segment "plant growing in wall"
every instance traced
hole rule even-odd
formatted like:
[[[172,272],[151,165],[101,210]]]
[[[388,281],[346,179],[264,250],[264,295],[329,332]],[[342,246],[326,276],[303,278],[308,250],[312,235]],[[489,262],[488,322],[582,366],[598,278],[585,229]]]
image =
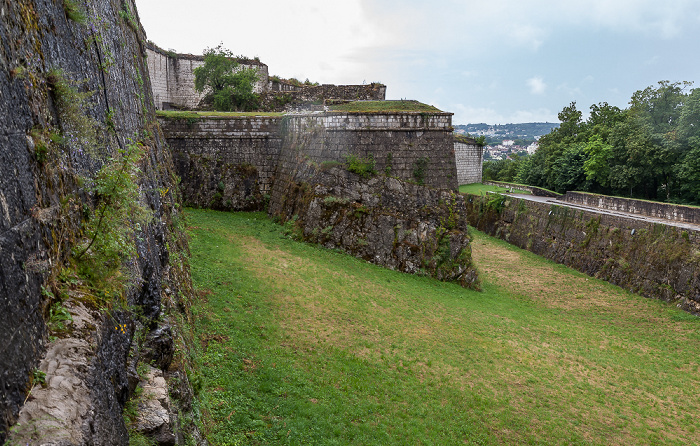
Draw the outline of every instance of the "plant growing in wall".
[[[429,157],[421,157],[413,163],[413,169],[412,173],[414,178],[419,185],[425,185],[425,178],[429,161]]]
[[[365,158],[359,157],[355,155],[350,155],[346,158],[347,170],[351,172],[355,173],[359,175],[363,178],[368,178],[376,173],[375,166],[375,160],[371,154]]]
[[[253,92],[253,87],[258,78],[257,70],[252,68],[242,68],[231,51],[219,44],[217,47],[204,50],[204,65],[194,69],[195,81],[195,89],[199,92],[209,91],[205,100],[210,100],[215,110],[224,111],[253,111],[259,106],[259,96]]]
[[[81,274],[95,284],[109,287],[107,282],[111,282],[112,288],[118,289],[125,277],[117,272],[121,267],[123,258],[135,255],[134,237],[139,229],[150,221],[152,216],[149,209],[140,204],[138,178],[141,173],[138,163],[145,151],[144,147],[137,142],[129,145],[107,161],[95,176],[91,189],[98,200],[94,210],[87,210],[88,217],[84,230],[86,239],[74,248],[74,257],[78,261]]]

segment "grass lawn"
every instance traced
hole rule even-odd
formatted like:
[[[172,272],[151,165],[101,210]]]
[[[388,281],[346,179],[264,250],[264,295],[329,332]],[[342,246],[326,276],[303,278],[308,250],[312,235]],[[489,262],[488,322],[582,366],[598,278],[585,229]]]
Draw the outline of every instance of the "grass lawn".
[[[488,192],[508,192],[510,189],[503,187],[499,186],[487,185],[480,183],[474,183],[470,184],[464,185],[459,186],[459,193],[467,193],[477,195],[482,195]],[[514,193],[523,194],[532,194],[528,191],[513,190]]]
[[[669,305],[634,295],[476,232],[472,252],[481,275],[484,292],[476,292],[426,278],[389,271],[349,256],[284,238],[281,227],[270,222],[264,214],[188,210],[192,273],[200,298],[193,310],[197,321],[199,373],[204,386],[200,394],[206,430],[213,445],[259,445],[578,444],[700,444],[700,357],[700,320]]]
[[[344,104],[336,105],[329,107],[333,111],[361,112],[374,113],[413,112],[436,113],[442,113],[436,107],[413,100],[390,100],[388,101],[358,101]]]

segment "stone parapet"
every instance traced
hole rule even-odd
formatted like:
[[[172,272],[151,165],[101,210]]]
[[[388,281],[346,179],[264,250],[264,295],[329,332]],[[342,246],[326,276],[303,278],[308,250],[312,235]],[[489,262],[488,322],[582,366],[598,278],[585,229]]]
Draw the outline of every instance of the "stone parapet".
[[[674,221],[689,223],[700,224],[700,207],[696,207],[680,205],[669,203],[664,203],[619,197],[615,197],[589,193],[568,191],[560,199],[569,203],[589,206],[614,211],[619,211]]]

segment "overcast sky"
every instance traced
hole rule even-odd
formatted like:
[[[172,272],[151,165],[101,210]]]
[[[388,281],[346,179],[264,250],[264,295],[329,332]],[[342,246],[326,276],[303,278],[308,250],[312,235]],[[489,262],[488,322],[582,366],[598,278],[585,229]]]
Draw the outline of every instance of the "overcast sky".
[[[294,0],[256,0],[242,1],[208,0],[135,0],[149,39],[163,48],[197,55],[221,42],[236,54],[259,58],[268,65],[270,74],[332,84],[386,83],[388,99],[415,99],[454,113],[453,124],[479,123],[558,122],[556,114],[573,100],[585,113],[591,104],[604,101],[625,108],[633,92],[664,80],[693,82],[700,88],[700,0]]]

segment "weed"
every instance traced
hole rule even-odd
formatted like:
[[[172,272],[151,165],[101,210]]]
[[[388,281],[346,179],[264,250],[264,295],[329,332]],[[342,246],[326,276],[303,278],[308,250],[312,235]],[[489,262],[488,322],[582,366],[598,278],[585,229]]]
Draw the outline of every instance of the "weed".
[[[324,198],[323,201],[326,206],[331,206],[336,204],[343,205],[348,203],[348,199],[340,198],[335,196],[329,195]]]
[[[144,147],[138,143],[132,143],[108,160],[97,173],[92,183],[91,191],[98,200],[94,210],[88,209],[89,216],[84,231],[86,239],[74,248],[74,257],[78,262],[81,275],[100,288],[116,292],[129,278],[119,273],[124,258],[132,256],[135,252],[134,237],[141,227],[149,222],[152,216],[150,210],[140,203],[138,180],[141,174],[138,164],[144,153]]]
[[[486,203],[486,208],[492,210],[498,214],[502,212],[505,206],[505,203],[507,199],[507,196],[498,193],[489,194],[489,197]]]
[[[359,175],[363,178],[368,178],[371,176],[376,174],[375,165],[375,161],[373,155],[371,154],[366,157],[362,158],[355,155],[351,153],[346,159],[347,170],[351,172]]]
[[[91,91],[79,92],[80,82],[70,81],[61,69],[53,69],[48,72],[47,78],[52,94],[57,106],[60,122],[62,143],[69,146],[78,156],[85,153],[95,157],[98,144],[98,135],[99,123],[86,112],[90,107],[89,99],[94,95]]]
[[[413,167],[412,174],[416,182],[420,185],[425,185],[425,178],[429,161],[429,157],[421,157],[413,163]]]
[[[49,311],[49,316],[48,327],[50,332],[56,334],[62,334],[68,330],[68,322],[72,322],[72,317],[70,313],[63,305],[63,303],[59,301],[52,304]]]
[[[79,3],[78,0],[63,0],[63,5],[66,15],[69,19],[74,21],[80,24],[85,24],[87,21],[87,16],[83,8]]]
[[[46,384],[46,372],[44,372],[38,369],[34,369],[32,372],[32,381],[33,383],[37,383],[43,386]]]

